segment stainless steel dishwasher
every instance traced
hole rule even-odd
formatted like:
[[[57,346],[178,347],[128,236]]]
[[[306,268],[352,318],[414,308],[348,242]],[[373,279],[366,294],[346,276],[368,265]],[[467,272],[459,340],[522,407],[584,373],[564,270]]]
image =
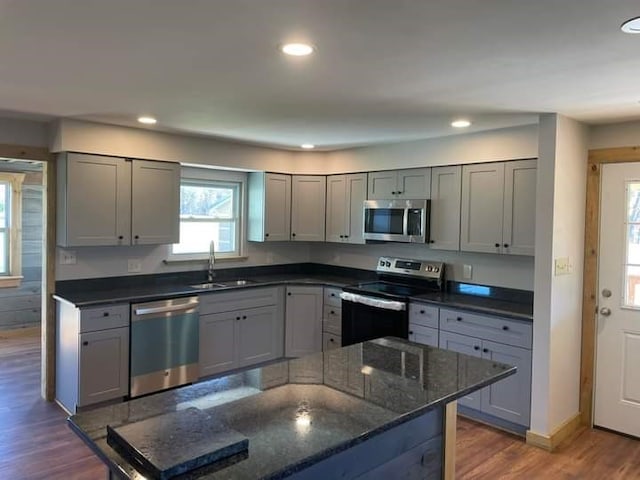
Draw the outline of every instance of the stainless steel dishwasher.
[[[192,382],[198,378],[199,323],[198,298],[194,296],[131,305],[130,353],[131,357],[130,368],[130,396],[134,397]]]

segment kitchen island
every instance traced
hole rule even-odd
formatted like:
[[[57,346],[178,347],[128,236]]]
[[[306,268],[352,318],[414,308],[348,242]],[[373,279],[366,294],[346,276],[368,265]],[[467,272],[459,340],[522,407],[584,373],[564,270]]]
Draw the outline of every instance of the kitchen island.
[[[69,425],[105,463],[114,478],[137,479],[149,478],[149,474],[121,450],[112,448],[107,441],[107,427],[120,428],[182,412],[190,409],[248,440],[248,450],[185,474],[179,478],[205,479],[352,478],[444,478],[451,473],[452,434],[455,430],[455,400],[515,373],[515,368],[483,359],[387,337],[242,372],[75,415],[69,418]],[[173,453],[180,454],[185,447],[191,426],[187,423],[159,433],[171,447]],[[154,452],[147,449],[144,453],[153,456]]]

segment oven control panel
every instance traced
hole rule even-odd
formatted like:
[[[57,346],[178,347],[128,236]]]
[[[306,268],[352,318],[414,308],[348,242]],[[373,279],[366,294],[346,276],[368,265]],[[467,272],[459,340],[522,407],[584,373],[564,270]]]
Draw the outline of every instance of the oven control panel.
[[[432,279],[442,279],[444,275],[444,264],[441,262],[436,262],[421,260],[417,260],[387,257],[380,257],[377,266],[377,272],[384,273],[400,274]]]

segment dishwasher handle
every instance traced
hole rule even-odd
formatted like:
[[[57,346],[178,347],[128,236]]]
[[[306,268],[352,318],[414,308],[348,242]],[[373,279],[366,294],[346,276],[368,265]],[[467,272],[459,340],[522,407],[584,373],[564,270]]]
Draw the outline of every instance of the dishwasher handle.
[[[161,313],[165,313],[182,311],[194,309],[198,306],[199,302],[196,301],[183,304],[172,305],[168,305],[155,307],[150,307],[138,308],[134,309],[134,314],[140,316]]]

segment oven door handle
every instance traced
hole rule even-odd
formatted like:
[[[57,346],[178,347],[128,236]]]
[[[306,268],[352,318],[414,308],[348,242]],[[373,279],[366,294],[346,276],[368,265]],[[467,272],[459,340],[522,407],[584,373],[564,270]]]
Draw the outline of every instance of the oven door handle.
[[[406,303],[404,302],[387,300],[346,292],[342,292],[340,296],[342,300],[348,301],[353,303],[357,303],[373,307],[382,309],[398,311],[402,311],[406,310]]]

